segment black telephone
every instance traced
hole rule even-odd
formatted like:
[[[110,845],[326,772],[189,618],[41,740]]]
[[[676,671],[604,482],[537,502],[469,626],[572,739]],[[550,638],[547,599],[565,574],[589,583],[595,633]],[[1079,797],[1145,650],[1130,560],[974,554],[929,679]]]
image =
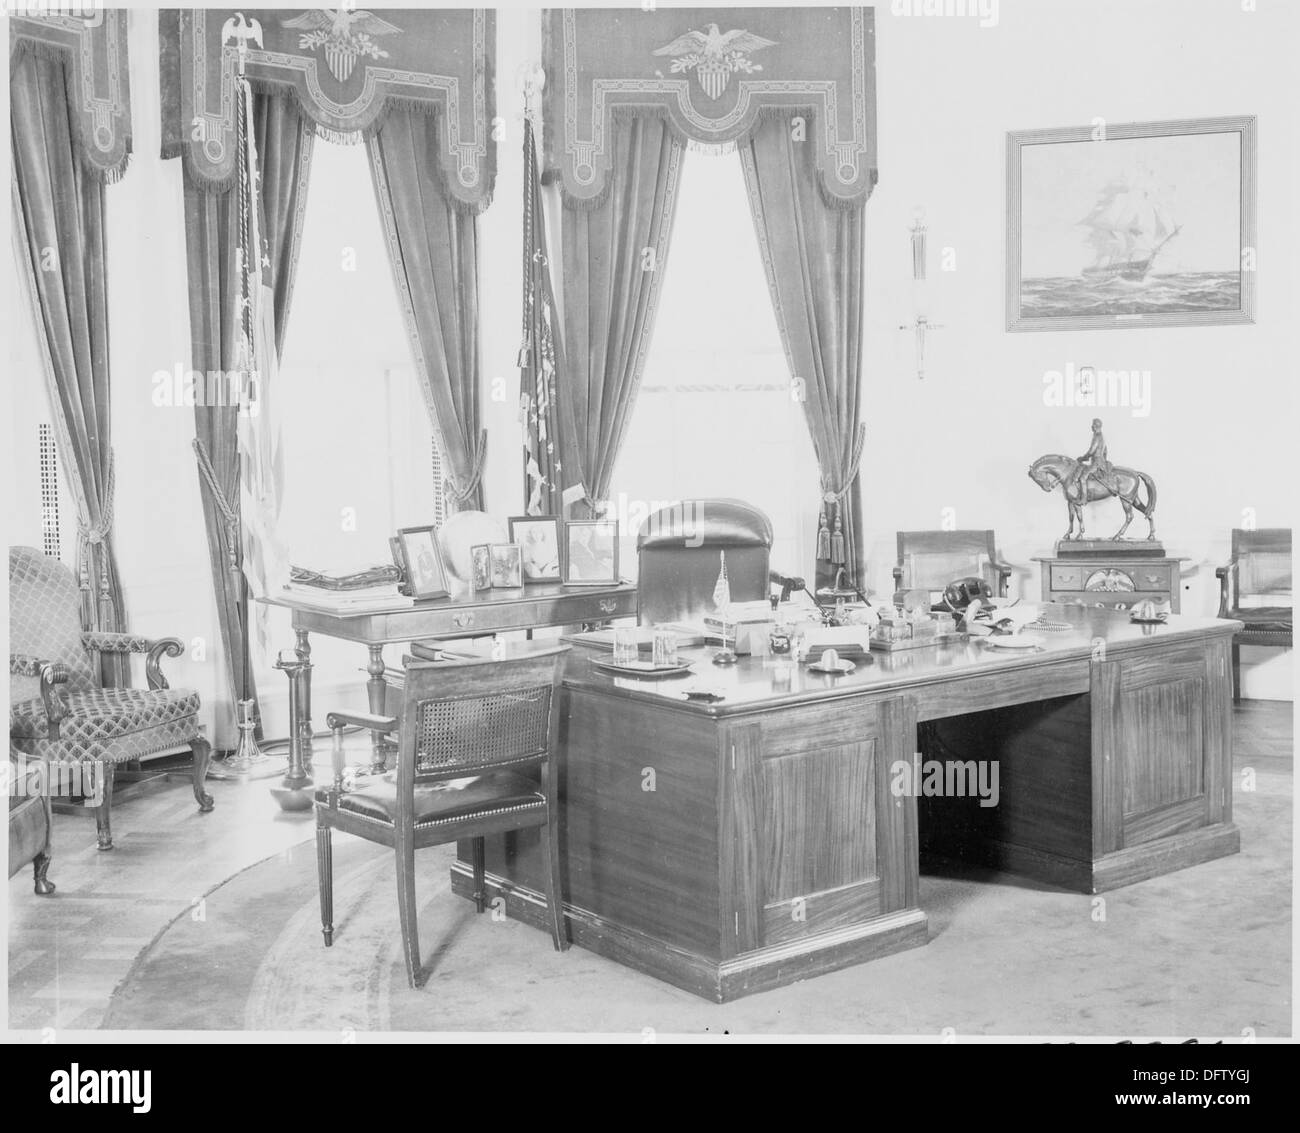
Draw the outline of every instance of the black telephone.
[[[965,577],[953,581],[946,586],[942,598],[943,606],[956,615],[961,616],[973,601],[977,600],[987,604],[992,596],[991,586],[983,579],[976,577]]]

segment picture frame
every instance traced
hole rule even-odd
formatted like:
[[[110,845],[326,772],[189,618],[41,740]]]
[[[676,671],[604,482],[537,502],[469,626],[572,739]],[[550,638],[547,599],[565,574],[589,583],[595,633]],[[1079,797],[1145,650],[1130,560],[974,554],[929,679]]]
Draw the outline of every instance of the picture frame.
[[[514,542],[504,544],[490,544],[489,548],[492,588],[515,588],[522,587],[522,559],[521,548]]]
[[[411,595],[418,600],[448,597],[450,593],[446,569],[439,549],[433,526],[398,529],[397,538],[405,565],[406,583]]]
[[[1242,116],[1085,126],[1012,132],[1007,134],[1006,329],[1011,332],[1245,324],[1254,323],[1256,239],[1256,118]]]
[[[521,547],[522,576],[524,585],[554,582],[560,582],[562,578],[562,563],[561,518],[555,515],[509,517],[508,524],[510,541]]]
[[[493,588],[490,544],[480,544],[470,547],[470,580],[472,591],[477,592],[488,590]]]
[[[617,585],[619,581],[618,555],[619,547],[617,520],[579,520],[566,522],[564,531],[563,580],[566,585]]]
[[[401,573],[404,581],[407,573],[407,568],[400,540],[397,536],[389,536],[388,541],[392,561]]]

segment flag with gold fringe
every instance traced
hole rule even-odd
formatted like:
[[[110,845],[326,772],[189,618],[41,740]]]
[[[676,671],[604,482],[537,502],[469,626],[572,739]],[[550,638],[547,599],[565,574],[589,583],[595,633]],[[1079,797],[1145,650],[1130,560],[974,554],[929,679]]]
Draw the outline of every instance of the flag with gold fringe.
[[[557,360],[560,356],[558,319],[547,254],[545,222],[534,134],[530,114],[524,113],[524,176],[522,340],[518,361],[520,372],[519,416],[523,433],[524,483],[527,515],[560,515],[562,507],[560,474],[561,470],[557,412]]]

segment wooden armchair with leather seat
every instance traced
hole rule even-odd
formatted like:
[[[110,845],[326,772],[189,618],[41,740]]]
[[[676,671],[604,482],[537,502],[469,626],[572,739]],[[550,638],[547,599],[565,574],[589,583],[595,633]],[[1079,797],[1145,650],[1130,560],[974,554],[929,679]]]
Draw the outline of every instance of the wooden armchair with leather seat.
[[[471,845],[477,911],[485,911],[485,836],[543,826],[545,886],[554,948],[567,950],[561,894],[557,807],[559,766],[560,685],[567,645],[506,659],[423,662],[407,658],[400,717],[330,711],[326,719],[333,736],[333,785],[315,792],[318,873],[323,937],[327,947],[334,943],[332,833],[336,829],[394,849],[400,929],[409,985],[416,989],[427,977],[420,964],[414,870],[416,849],[467,839]],[[346,727],[358,727],[382,735],[397,734],[397,768],[352,790],[346,789],[342,737]]]
[[[995,596],[1006,597],[1013,566],[999,559],[994,530],[897,531],[897,563],[893,569],[896,595],[912,590],[922,590],[934,595],[940,594],[949,583],[964,577],[984,578]]]
[[[1290,599],[1292,594],[1292,534],[1290,528],[1267,528],[1253,530],[1233,529],[1231,540],[1231,560],[1215,571],[1220,583],[1220,607],[1217,616],[1243,622],[1245,627],[1233,637],[1231,653],[1234,700],[1239,702],[1241,694],[1240,665],[1240,645],[1292,647],[1293,641],[1292,606],[1277,602],[1282,598]]]

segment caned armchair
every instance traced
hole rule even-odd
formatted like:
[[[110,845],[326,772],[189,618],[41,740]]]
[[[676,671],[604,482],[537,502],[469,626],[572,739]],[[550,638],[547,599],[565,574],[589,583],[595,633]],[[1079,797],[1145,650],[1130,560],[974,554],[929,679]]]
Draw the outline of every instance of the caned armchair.
[[[198,732],[199,696],[190,689],[171,689],[159,669],[162,656],[179,657],[184,648],[177,638],[154,640],[124,633],[83,632],[80,624],[80,591],[71,570],[31,547],[13,547],[9,555],[11,747],[16,752],[48,762],[50,791],[74,781],[96,815],[98,849],[112,850],[110,813],[116,769],[121,765],[186,750],[193,752],[193,790],[201,812],[211,811],[214,802],[203,786],[212,747]],[[146,653],[147,689],[103,687],[98,676],[98,653]]]
[[[1244,628],[1233,637],[1231,656],[1234,700],[1241,700],[1240,649],[1241,644],[1290,647],[1293,641],[1292,578],[1292,536],[1290,528],[1266,528],[1253,530],[1233,529],[1231,540],[1232,553],[1229,563],[1215,570],[1221,587],[1219,617],[1244,622]]]

